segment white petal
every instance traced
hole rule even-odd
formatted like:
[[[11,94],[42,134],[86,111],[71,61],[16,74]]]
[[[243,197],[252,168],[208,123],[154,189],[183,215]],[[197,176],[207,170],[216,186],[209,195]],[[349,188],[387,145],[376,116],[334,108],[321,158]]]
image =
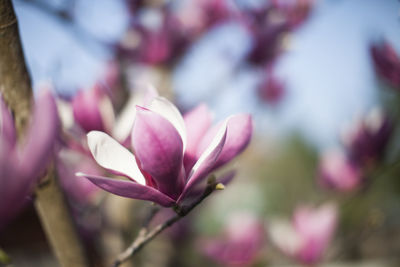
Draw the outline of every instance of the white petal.
[[[127,176],[133,179],[140,184],[145,185],[145,179],[138,167],[136,161],[135,156],[127,149],[120,144],[115,140],[105,133],[98,131],[92,131],[87,134],[88,140],[88,145],[91,152],[94,158],[99,165],[105,168]]]
[[[58,111],[61,121],[62,125],[64,129],[68,129],[72,128],[74,124],[74,120],[73,111],[70,103],[62,100],[58,99],[56,103],[57,103],[57,107]]]
[[[285,253],[292,256],[296,255],[300,249],[302,245],[302,240],[298,233],[295,230],[292,224],[285,220],[281,219],[277,219],[270,222],[269,232],[272,242],[281,250]]]
[[[151,103],[148,108],[152,111],[162,116],[170,122],[176,129],[180,135],[182,139],[183,145],[183,151],[185,151],[187,139],[186,136],[186,132],[185,123],[183,118],[177,107],[165,98],[161,97],[155,97]]]
[[[228,117],[222,124],[218,130],[211,143],[210,144],[201,155],[192,169],[189,177],[197,170],[208,157],[217,147],[221,141],[222,138],[224,138],[224,136],[227,130],[227,123],[229,119]]]

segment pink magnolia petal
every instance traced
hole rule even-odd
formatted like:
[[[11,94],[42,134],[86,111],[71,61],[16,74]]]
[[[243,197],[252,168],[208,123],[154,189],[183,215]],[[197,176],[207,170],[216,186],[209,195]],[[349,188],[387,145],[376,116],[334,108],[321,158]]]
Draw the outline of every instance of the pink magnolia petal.
[[[59,133],[60,123],[57,111],[57,107],[54,99],[50,91],[46,89],[41,92],[34,106],[33,117],[26,139],[26,144],[22,149],[20,158],[21,170],[24,176],[30,177],[30,179],[38,178],[40,172],[44,170],[53,151],[54,145]]]
[[[215,169],[229,162],[246,148],[249,143],[251,139],[253,128],[252,120],[250,114],[241,114],[232,116],[228,119],[227,128],[227,136],[225,145],[213,169]],[[205,149],[214,135],[218,128],[212,127],[203,139],[201,143],[197,152],[198,156]]]
[[[167,120],[157,113],[138,107],[136,118],[132,133],[132,142],[136,155],[140,162],[142,169],[151,175],[156,182],[159,190],[173,198],[177,198],[182,191],[184,184],[184,179],[182,171],[183,163],[183,146],[181,137],[173,125]]]
[[[94,158],[99,165],[113,172],[127,177],[134,180],[140,184],[144,185],[146,184],[145,179],[139,168],[136,163],[136,159],[134,155],[127,149],[111,137],[104,132],[96,131],[92,131],[87,135],[88,141],[88,145],[91,152]]]
[[[214,137],[211,143],[203,153],[190,172],[188,180],[184,190],[181,196],[179,197],[178,202],[184,199],[187,193],[192,190],[194,186],[207,176],[212,170],[225,144],[227,135],[227,121],[225,121],[220,128]]]
[[[152,201],[162,206],[166,207],[170,207],[174,205],[175,201],[166,195],[151,187],[143,185],[130,181],[126,181],[108,178],[100,176],[95,176],[81,173],[77,173],[76,176],[82,176],[88,179],[93,183],[103,189],[111,193],[124,197],[143,200],[147,200]]]
[[[26,179],[30,177],[22,177],[19,172],[20,169],[17,163],[17,158],[13,149],[4,136],[0,136],[0,230],[20,211],[31,188],[32,184],[32,179]]]
[[[184,120],[181,114],[175,105],[173,104],[165,98],[161,97],[155,97],[151,103],[148,108],[154,112],[160,115],[169,121],[175,128],[181,137],[183,145],[183,151],[185,151],[186,147],[187,139],[186,128]]]
[[[333,236],[337,222],[337,210],[335,204],[328,203],[317,209],[312,209],[308,207],[300,207],[296,209],[293,220],[296,231],[301,237],[302,241],[302,246],[297,256],[301,261],[308,264],[312,264],[318,261],[322,256]]]
[[[187,135],[187,145],[184,158],[185,170],[189,171],[193,166],[196,161],[196,152],[199,144],[201,140],[209,128],[211,124],[212,120],[212,115],[205,104],[201,104],[195,108],[184,115],[184,119],[186,127]]]
[[[76,121],[83,129],[87,132],[95,130],[102,131],[106,131],[106,127],[104,123],[100,109],[100,102],[102,101],[102,97],[107,97],[104,95],[102,95],[97,87],[94,87],[88,90],[79,91],[72,101],[73,114]]]

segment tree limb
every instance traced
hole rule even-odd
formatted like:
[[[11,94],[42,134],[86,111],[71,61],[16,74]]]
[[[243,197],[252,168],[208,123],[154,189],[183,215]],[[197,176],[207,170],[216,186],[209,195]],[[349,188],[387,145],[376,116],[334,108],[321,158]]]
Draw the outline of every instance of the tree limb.
[[[139,251],[148,243],[165,230],[187,215],[198,205],[214,191],[223,189],[223,185],[215,182],[208,185],[205,190],[201,196],[191,204],[188,206],[182,207],[176,206],[174,209],[177,214],[166,221],[164,223],[160,224],[147,233],[147,228],[142,228],[139,232],[138,236],[128,248],[118,256],[116,260],[113,265],[113,267],[118,267],[130,257],[137,253]]]

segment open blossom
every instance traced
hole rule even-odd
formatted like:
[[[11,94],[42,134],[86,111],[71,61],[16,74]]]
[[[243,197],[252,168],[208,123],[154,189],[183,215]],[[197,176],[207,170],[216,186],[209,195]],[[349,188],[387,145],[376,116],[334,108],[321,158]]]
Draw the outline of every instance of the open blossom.
[[[205,255],[226,266],[250,266],[255,260],[263,245],[265,232],[262,222],[253,215],[246,213],[237,213],[230,217],[227,224],[224,232],[221,237],[205,240],[200,245]]]
[[[32,121],[24,142],[21,144],[17,144],[16,132],[12,115],[1,97],[0,102],[1,122],[0,143],[0,170],[1,174],[0,179],[0,228],[4,227],[23,207],[26,204],[35,184],[44,170],[51,155],[56,138],[58,133],[59,123],[56,105],[52,95],[49,91],[42,91],[34,107]]]
[[[387,42],[381,42],[383,43],[373,44],[370,49],[370,50],[374,65],[376,71],[381,78],[385,80],[388,84],[397,89],[400,89],[400,58],[398,54],[391,45]]]
[[[366,167],[367,165],[375,162],[381,160],[384,155],[385,150],[393,131],[393,123],[385,113],[380,109],[376,108],[362,118],[353,123],[349,129],[343,133],[343,142],[350,158],[352,160],[361,166]]]
[[[190,112],[183,118],[178,110],[171,102],[161,97],[155,97],[147,107],[137,106],[136,114],[131,136],[133,154],[104,132],[93,131],[88,134],[88,145],[93,156],[99,165],[120,176],[125,176],[128,180],[115,179],[87,174],[80,173],[76,175],[84,176],[98,186],[109,192],[125,197],[153,201],[167,208],[183,201],[195,187],[217,168],[233,159],[237,155],[247,146],[250,140],[252,131],[252,121],[250,115],[244,114],[232,116],[211,128],[211,115],[206,106],[201,105]]]
[[[331,241],[337,225],[337,208],[332,204],[325,204],[318,208],[314,208],[303,206],[298,207],[295,211],[291,223],[284,221],[275,221],[270,224],[270,235],[273,242],[283,253],[305,264],[314,264],[321,260],[324,252]]]
[[[363,179],[363,174],[361,168],[348,157],[345,152],[340,150],[335,149],[324,152],[320,160],[318,177],[321,184],[325,187],[340,191],[351,191],[358,188],[361,184]]]

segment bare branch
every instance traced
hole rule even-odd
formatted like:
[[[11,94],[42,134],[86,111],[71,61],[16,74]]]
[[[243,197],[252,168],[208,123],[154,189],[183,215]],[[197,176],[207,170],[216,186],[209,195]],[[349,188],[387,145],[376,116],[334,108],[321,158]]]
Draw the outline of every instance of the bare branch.
[[[182,207],[176,206],[174,209],[177,214],[161,224],[152,229],[151,231],[147,232],[146,228],[142,228],[139,232],[138,236],[128,248],[118,256],[116,260],[113,265],[113,267],[118,267],[130,257],[137,253],[139,251],[148,243],[152,240],[163,231],[171,226],[191,212],[194,208],[198,205],[214,191],[223,189],[223,185],[218,183],[214,182],[206,186],[205,190],[201,196],[191,204],[188,206]]]

